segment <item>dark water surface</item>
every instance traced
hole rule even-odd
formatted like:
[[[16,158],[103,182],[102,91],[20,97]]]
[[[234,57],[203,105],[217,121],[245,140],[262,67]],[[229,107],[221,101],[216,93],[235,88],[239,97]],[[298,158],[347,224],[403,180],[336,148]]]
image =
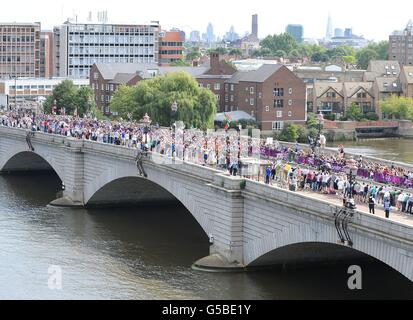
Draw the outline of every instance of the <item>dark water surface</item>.
[[[231,274],[207,273],[191,270],[191,263],[208,254],[208,239],[189,212],[179,205],[172,207],[157,207],[97,209],[60,209],[46,206],[54,198],[59,186],[59,180],[53,175],[33,175],[29,176],[0,176],[0,299],[319,299],[413,298],[413,287],[408,280],[382,263],[361,263],[363,274],[363,290],[356,292],[347,289],[347,269],[350,264],[325,267],[309,267],[288,271],[274,270]],[[48,269],[52,264],[62,268],[62,290],[52,290],[48,288]]]

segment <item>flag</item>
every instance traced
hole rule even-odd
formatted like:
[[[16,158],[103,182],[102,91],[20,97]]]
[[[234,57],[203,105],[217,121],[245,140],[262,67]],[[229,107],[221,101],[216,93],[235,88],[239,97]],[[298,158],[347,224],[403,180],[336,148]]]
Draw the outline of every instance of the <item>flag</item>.
[[[227,130],[229,128],[232,121],[232,120],[231,116],[226,113],[224,113],[224,122],[223,120],[224,125],[224,129]]]

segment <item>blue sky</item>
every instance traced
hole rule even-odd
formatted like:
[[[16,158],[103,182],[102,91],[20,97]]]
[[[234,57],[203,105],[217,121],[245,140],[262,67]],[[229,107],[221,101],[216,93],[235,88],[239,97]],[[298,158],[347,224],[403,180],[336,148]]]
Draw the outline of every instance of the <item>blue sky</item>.
[[[321,38],[325,35],[328,15],[330,11],[333,21],[333,28],[341,28],[352,27],[355,34],[364,36],[369,39],[380,40],[387,39],[389,34],[395,30],[404,28],[409,19],[413,19],[413,1],[405,0],[392,0],[391,6],[383,5],[378,1],[352,0],[313,0],[309,1],[301,0],[278,1],[270,0],[256,0],[252,2],[243,0],[212,0],[199,2],[192,0],[159,0],[153,1],[125,0],[119,1],[85,0],[22,0],[7,2],[0,12],[0,22],[25,22],[40,21],[44,29],[51,29],[55,25],[61,24],[69,17],[77,16],[79,22],[86,22],[89,11],[93,11],[93,16],[96,21],[97,11],[107,10],[110,23],[144,23],[154,20],[159,21],[166,30],[176,26],[188,32],[192,30],[199,30],[204,33],[209,22],[214,25],[215,34],[222,35],[233,25],[238,33],[243,34],[251,29],[251,15],[255,13],[259,14],[259,35],[261,39],[269,34],[282,33],[288,23],[294,23],[303,24],[305,29],[305,37],[316,38]]]

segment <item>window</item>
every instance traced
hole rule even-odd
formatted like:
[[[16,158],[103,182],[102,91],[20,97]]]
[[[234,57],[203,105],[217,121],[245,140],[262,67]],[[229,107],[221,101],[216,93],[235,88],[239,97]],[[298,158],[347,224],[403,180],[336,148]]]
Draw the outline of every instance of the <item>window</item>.
[[[291,106],[292,105],[292,101],[291,98],[288,102],[288,105]]]
[[[234,100],[234,96],[232,94],[230,99],[232,103]]]
[[[207,89],[210,89],[211,87],[211,85],[209,84],[207,84]]]
[[[274,107],[277,108],[283,108],[283,100],[274,100]]]
[[[92,83],[92,90],[95,90],[95,83]]]
[[[234,85],[232,83],[230,87],[231,91],[234,91]]]
[[[275,131],[282,131],[284,126],[284,125],[283,121],[276,121],[272,122],[272,130]]]
[[[328,92],[327,95],[327,97],[332,98],[336,98],[336,92]]]
[[[360,92],[357,94],[357,98],[366,98],[367,96],[366,92]]]
[[[255,103],[254,98],[251,98],[250,101],[250,105],[253,106],[254,106]]]
[[[262,92],[259,92],[258,96],[260,100],[262,97]]]
[[[225,90],[227,93],[228,89],[228,84],[225,84]]]
[[[273,96],[276,97],[280,97],[284,96],[284,89],[282,88],[274,88],[273,92]]]
[[[293,91],[293,89],[291,88],[289,88],[289,94],[292,95]]]
[[[289,111],[288,113],[288,117],[292,117],[292,111]]]
[[[200,88],[203,88],[204,86],[201,82],[199,85]]]
[[[95,72],[94,75],[94,80],[98,80],[99,78],[99,73]]]
[[[250,87],[250,94],[254,94],[254,87]]]
[[[214,90],[217,90],[215,91],[220,90],[220,83],[215,83],[214,86]]]
[[[220,96],[221,95],[217,94],[215,95],[217,100],[220,101]]]
[[[277,119],[278,118],[282,118],[283,114],[282,115],[282,111],[277,111],[276,114]]]
[[[270,110],[269,106],[265,106],[265,111],[267,112],[271,111]]]
[[[228,94],[225,94],[225,102],[228,102],[229,100]]]

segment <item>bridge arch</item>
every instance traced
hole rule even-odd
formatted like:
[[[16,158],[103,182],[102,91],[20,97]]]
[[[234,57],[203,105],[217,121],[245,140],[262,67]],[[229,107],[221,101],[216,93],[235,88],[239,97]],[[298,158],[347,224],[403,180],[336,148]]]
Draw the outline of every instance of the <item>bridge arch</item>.
[[[396,247],[392,248],[383,242],[380,246],[375,247],[371,245],[365,246],[354,245],[352,248],[339,244],[335,241],[327,242],[310,240],[294,242],[279,246],[262,254],[251,261],[247,261],[246,266],[251,267],[289,264],[342,262],[364,259],[376,260],[386,265],[406,278],[413,282],[413,258],[402,254]],[[399,253],[400,257],[393,259]]]
[[[64,181],[64,170],[57,159],[55,159],[53,154],[48,153],[41,149],[38,151],[34,152],[21,148],[13,148],[8,150],[4,153],[0,159],[0,171],[5,172],[24,172],[47,171],[54,171],[57,175],[61,181]]]
[[[84,202],[85,206],[140,203],[152,203],[179,202],[189,211],[207,235],[213,231],[213,223],[208,217],[202,206],[199,207],[195,194],[191,192],[185,184],[177,179],[172,179],[167,173],[147,167],[148,178],[141,177],[137,173],[137,169],[134,164],[122,163],[121,165],[106,169],[95,175],[93,179],[86,178],[84,189]]]

